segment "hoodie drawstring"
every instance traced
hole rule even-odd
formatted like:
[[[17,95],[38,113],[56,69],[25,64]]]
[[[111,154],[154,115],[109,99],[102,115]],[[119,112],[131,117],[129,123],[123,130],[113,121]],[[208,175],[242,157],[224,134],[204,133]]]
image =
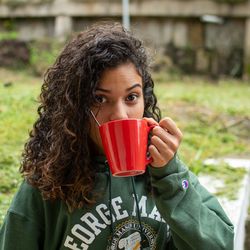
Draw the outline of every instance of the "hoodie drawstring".
[[[111,228],[111,241],[112,243],[114,232],[114,223],[112,213],[112,189],[111,172],[108,163],[107,159],[105,162],[106,167],[107,166],[109,174],[108,173],[109,191],[109,210],[110,214]],[[139,204],[138,199],[136,194],[135,185],[134,177],[131,177],[131,179],[133,191],[134,196],[136,205],[137,215],[139,223],[141,239],[141,244],[143,241],[143,229],[141,221],[140,211],[139,208]]]
[[[111,176],[111,172],[107,161],[106,159],[105,164],[108,168],[109,176],[108,174],[108,178],[109,186],[108,184],[109,190],[109,201],[108,199],[109,205],[110,220],[111,222],[111,243],[113,239],[114,229],[114,225],[112,213],[112,187]]]
[[[135,198],[137,213],[137,215],[139,223],[140,228],[141,242],[143,242],[143,229],[141,221],[140,211],[139,208],[139,204],[138,199],[136,194],[135,185],[134,177],[131,177],[132,185],[133,189],[133,193]]]

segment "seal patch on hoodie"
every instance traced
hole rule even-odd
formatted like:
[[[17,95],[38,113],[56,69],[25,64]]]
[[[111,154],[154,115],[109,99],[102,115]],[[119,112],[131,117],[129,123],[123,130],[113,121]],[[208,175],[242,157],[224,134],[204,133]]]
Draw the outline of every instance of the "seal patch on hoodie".
[[[140,227],[139,222],[133,219],[130,219],[118,225],[115,229],[110,245],[107,249],[108,250],[129,250],[150,249],[156,249],[155,245],[156,233],[154,229],[148,225],[144,223],[142,223],[142,232],[140,231]]]

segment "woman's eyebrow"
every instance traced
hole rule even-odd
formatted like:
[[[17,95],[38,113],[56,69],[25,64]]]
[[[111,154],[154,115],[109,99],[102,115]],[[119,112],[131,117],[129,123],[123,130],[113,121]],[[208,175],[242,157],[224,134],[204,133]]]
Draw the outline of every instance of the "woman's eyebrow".
[[[136,83],[130,87],[125,90],[128,91],[129,91],[137,87],[138,87],[142,88],[141,84],[137,83]]]
[[[130,91],[135,88],[138,87],[142,88],[141,84],[137,83],[136,83],[130,87],[126,89],[127,92]],[[110,90],[101,88],[97,88],[96,91],[101,91],[102,92],[109,93],[112,91]]]
[[[111,91],[106,89],[100,88],[96,88],[96,91],[100,91],[108,93],[112,92]]]

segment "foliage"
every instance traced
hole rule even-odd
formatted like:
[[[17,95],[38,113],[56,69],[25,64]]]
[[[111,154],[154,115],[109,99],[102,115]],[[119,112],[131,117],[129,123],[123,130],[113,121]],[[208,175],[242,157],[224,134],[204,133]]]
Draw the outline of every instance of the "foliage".
[[[208,158],[218,158],[224,156],[234,156],[232,155],[242,156],[247,155],[250,150],[250,136],[249,132],[250,126],[250,107],[249,103],[250,88],[249,83],[245,83],[233,80],[226,80],[215,83],[209,83],[204,79],[175,76],[175,78],[169,79],[167,73],[162,73],[154,76],[157,83],[157,95],[159,98],[161,108],[164,116],[169,116],[175,121],[184,133],[184,139],[178,152],[183,160],[195,174],[201,174],[205,173],[218,176],[223,179],[227,185],[227,189],[220,190],[220,193],[234,199],[231,189],[236,190],[242,179],[244,172],[241,168],[237,169],[233,169],[225,165],[220,165],[213,168],[204,164],[203,161]],[[230,187],[234,185],[234,189]]]
[[[250,64],[249,62],[246,66],[246,71],[247,77],[249,77],[250,79]]]
[[[30,70],[35,75],[42,76],[48,68],[49,66],[53,65],[56,58],[63,46],[62,43],[54,39],[44,38],[44,39],[33,41],[27,42],[23,42],[29,49],[30,53],[27,55],[30,63],[25,65],[20,64],[28,70]],[[4,21],[4,27],[6,31],[0,32],[0,41],[4,41],[8,40],[10,42],[15,42],[19,41],[18,34],[12,21],[8,20],[9,21]],[[17,55],[20,51],[14,51]],[[16,68],[15,65],[12,65],[12,68]],[[18,61],[16,64],[20,65],[18,64]],[[14,58],[9,58],[12,59]]]
[[[18,170],[20,165],[20,157],[23,146],[28,136],[28,133],[35,118],[35,112],[37,104],[35,100],[39,92],[39,83],[40,79],[32,78],[26,74],[17,72],[5,73],[8,71],[0,69],[1,80],[0,81],[0,140],[1,144],[0,149],[0,224],[2,220],[6,210],[9,205],[15,191],[21,180]]]
[[[226,80],[213,84],[209,84],[203,80],[203,83],[200,79],[190,78],[186,77],[186,78],[174,80],[165,84],[158,84],[157,89],[157,94],[160,98],[161,107],[165,114],[173,116],[175,119],[180,120],[185,123],[184,126],[185,126],[184,130],[188,129],[189,130],[194,131],[194,127],[200,134],[203,130],[207,136],[218,136],[224,132],[219,130],[223,129],[224,125],[231,120],[238,119],[242,117],[249,117],[250,109],[248,96],[250,93],[249,83],[239,83],[238,81],[230,80]],[[191,121],[191,124],[186,122]]]
[[[20,6],[24,4],[43,4],[52,2],[54,0],[0,0],[0,4],[1,2],[8,5],[9,6],[14,8]]]
[[[0,41],[7,40],[13,40],[17,39],[18,34],[16,33],[18,32],[12,31],[10,32],[0,32]]]
[[[54,62],[56,58],[56,57],[59,53],[60,49],[62,48],[62,44],[61,43],[56,41],[56,40],[45,39],[39,41],[33,42],[30,44],[31,56],[31,67],[34,74],[39,76],[43,75],[50,65],[51,66]]]
[[[218,3],[223,3],[232,4],[236,4],[243,3],[247,2],[247,0],[212,0]]]

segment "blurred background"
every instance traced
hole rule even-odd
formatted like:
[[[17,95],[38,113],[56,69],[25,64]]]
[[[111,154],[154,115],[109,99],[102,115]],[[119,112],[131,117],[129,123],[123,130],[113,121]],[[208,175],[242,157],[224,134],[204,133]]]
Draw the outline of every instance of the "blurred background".
[[[160,63],[155,67],[160,68],[178,69],[185,73],[205,74],[215,78],[222,75],[240,78],[249,77],[250,71],[250,12],[249,1],[244,0],[147,0],[27,0],[0,0],[0,30],[1,34],[0,66],[12,66],[17,63],[14,59],[21,63],[36,63],[37,58],[32,57],[28,48],[34,42],[43,40],[43,44],[37,44],[37,49],[45,54],[44,50],[51,53],[51,47],[46,43],[47,39],[56,39],[61,42],[74,32],[81,31],[92,23],[101,20],[111,20],[121,21],[123,14],[129,13],[129,18],[122,21],[128,26],[154,50]],[[39,73],[43,70],[34,66]],[[13,41],[2,41],[10,39]]]
[[[105,20],[121,22],[137,36],[143,40],[149,52],[153,77],[155,81],[156,92],[163,115],[172,116],[184,133],[184,139],[179,153],[190,169],[198,175],[208,175],[224,183],[216,189],[216,195],[232,200],[236,200],[244,178],[250,173],[243,167],[234,168],[227,164],[208,165],[204,162],[209,158],[235,157],[239,159],[249,159],[250,143],[250,0],[244,0],[55,0],[0,0],[0,225],[15,192],[21,181],[18,171],[20,166],[22,150],[33,124],[37,117],[38,98],[45,70],[53,63],[67,41],[76,33],[96,22]],[[250,249],[249,237],[250,233],[249,219],[246,220],[246,249]]]

